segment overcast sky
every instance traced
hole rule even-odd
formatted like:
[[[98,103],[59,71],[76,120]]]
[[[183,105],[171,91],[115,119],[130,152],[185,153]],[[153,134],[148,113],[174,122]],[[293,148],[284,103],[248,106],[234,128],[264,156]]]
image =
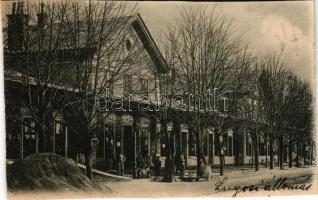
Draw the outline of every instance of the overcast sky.
[[[301,2],[226,2],[228,3],[221,2],[217,3],[213,2],[138,2],[138,12],[140,13],[153,37],[158,43],[158,36],[163,33],[167,32],[167,25],[174,22],[177,15],[184,9],[190,8],[195,9],[206,9],[208,12],[216,6],[218,11],[233,19],[234,25],[245,41],[247,41],[251,50],[256,54],[261,55],[269,51],[281,51],[285,58],[291,65],[291,70],[307,81],[313,82],[314,74],[314,38],[313,3],[310,1],[305,1]],[[2,3],[2,11],[9,3]],[[1,16],[5,16],[4,11]],[[128,4],[134,4],[132,1]]]
[[[288,62],[292,65],[290,69],[307,81],[312,81],[314,77],[314,37],[313,4],[309,1],[303,2],[241,2],[237,3],[231,2],[226,3],[222,2],[217,3],[213,2],[138,2],[138,10],[145,22],[149,30],[156,40],[159,34],[167,32],[167,25],[174,22],[175,18],[182,9],[187,8],[212,10],[216,5],[218,11],[233,19],[234,26],[242,35],[244,40],[248,41],[250,49],[257,54],[262,55],[270,50],[281,51]]]

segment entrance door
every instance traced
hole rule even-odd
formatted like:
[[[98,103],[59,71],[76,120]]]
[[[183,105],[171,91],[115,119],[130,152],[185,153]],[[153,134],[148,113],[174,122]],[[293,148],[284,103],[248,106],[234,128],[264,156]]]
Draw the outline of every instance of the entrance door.
[[[140,130],[140,150],[141,156],[143,159],[144,160],[148,160],[150,156],[150,133],[148,129],[147,129],[144,128]]]
[[[124,126],[124,132],[123,149],[124,155],[126,158],[126,166],[128,169],[132,169],[134,165],[134,139],[133,135],[132,126]]]
[[[175,135],[175,141],[174,139],[175,143],[175,151],[177,156],[180,156],[181,154],[181,147],[180,143],[181,141],[181,137],[180,139],[181,134],[180,133]]]
[[[105,125],[104,128],[105,139],[104,143],[105,149],[105,159],[114,159],[115,157],[113,150],[114,149],[113,144],[114,146],[114,128],[113,130],[114,125]]]
[[[96,151],[97,151],[96,154],[96,158],[106,159],[105,158],[105,152],[106,144],[105,146],[106,141],[105,136],[105,131],[98,130],[97,132],[98,144]]]

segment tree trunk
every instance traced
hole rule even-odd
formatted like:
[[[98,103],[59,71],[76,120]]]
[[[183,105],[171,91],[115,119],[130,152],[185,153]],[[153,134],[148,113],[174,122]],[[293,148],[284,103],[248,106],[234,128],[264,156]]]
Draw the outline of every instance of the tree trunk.
[[[296,166],[299,167],[300,167],[300,144],[299,140],[297,140],[296,145]]]
[[[85,132],[83,133],[86,133],[86,137],[84,137],[85,141],[84,140],[84,144],[86,144],[84,148],[85,163],[86,169],[86,176],[90,179],[92,179],[92,154],[91,139],[91,135],[87,128]]]
[[[197,126],[195,130],[196,144],[196,149],[197,165],[196,169],[197,175],[197,177],[198,179],[202,177],[201,165],[201,161],[202,155],[201,149],[200,132],[198,127]]]
[[[265,164],[266,169],[268,166],[268,136],[266,131],[265,136],[266,151]]]
[[[311,151],[310,156],[310,165],[313,165],[313,159],[314,149],[312,145],[311,144],[310,153]]]
[[[223,176],[224,174],[225,159],[223,154],[221,152],[220,161],[220,176]]]
[[[265,162],[265,166],[267,169],[268,165],[268,147],[266,143],[266,151]]]
[[[169,139],[170,140],[168,133],[167,127],[167,123],[164,121],[162,121],[161,124],[162,125],[165,137],[165,141],[166,151],[165,167],[163,181],[168,182],[172,182],[173,180],[173,174],[171,168],[172,170],[171,151],[170,147],[171,147],[170,143]]]
[[[257,135],[256,130],[252,130],[254,131],[253,135],[254,153],[255,167],[255,171],[258,171],[259,169],[259,158],[258,143],[258,139]]]
[[[174,146],[175,138],[174,136],[175,128],[174,129],[171,134],[170,137],[170,162],[171,160],[170,165],[170,170],[171,178],[172,180],[170,181],[173,181],[174,177],[175,165],[175,150]],[[176,126],[175,122],[173,126],[176,127],[174,126]]]
[[[39,135],[41,135],[43,139],[42,144],[42,152],[46,152],[46,143],[47,143],[46,139],[46,135],[45,124],[44,126],[45,122],[43,122],[43,124],[41,126],[41,134]]]
[[[43,134],[43,152],[46,152],[46,141],[47,143],[46,138],[46,133],[44,130],[42,136]]]
[[[35,142],[36,150],[35,148],[35,153],[46,152],[46,137],[45,126],[45,122],[39,122],[37,126],[34,128],[36,128],[35,133],[36,134],[35,137],[36,137],[35,140],[36,140]],[[43,139],[42,144],[39,144],[40,136]]]
[[[278,146],[277,159],[276,165],[279,166],[280,166],[280,154],[281,156],[280,151],[280,142],[278,142]],[[278,141],[279,141],[279,140],[278,139]]]
[[[35,153],[38,154],[39,152],[39,133],[37,130],[35,133]]]
[[[133,178],[137,178],[137,148],[136,150],[137,146],[137,133],[139,132],[137,124],[137,116],[134,116],[133,121],[133,132],[134,148],[134,156],[133,171]],[[138,122],[139,124],[139,119]]]
[[[289,167],[290,168],[292,168],[293,161],[292,154],[292,148],[293,144],[291,140],[289,141],[288,150],[288,159],[289,163],[288,161]]]
[[[85,158],[86,172],[86,176],[90,179],[92,179],[92,152],[91,148],[88,148],[86,152],[85,153]]]
[[[216,139],[214,140],[218,143],[217,144],[218,149],[217,149],[219,157],[220,167],[220,176],[223,176],[224,174],[224,157],[223,153],[224,154],[222,150],[222,144],[220,140],[220,135],[218,134],[216,134]]]
[[[274,167],[274,159],[273,144],[273,139],[271,134],[270,136],[270,140],[269,147],[270,153],[269,151],[270,155],[270,169],[273,169]]]
[[[252,142],[251,148],[252,146],[251,153],[251,166],[253,169],[254,165],[254,154],[255,156],[254,151],[254,146]]]
[[[284,154],[284,149],[283,136],[280,136],[279,139],[279,165],[281,170],[283,169],[283,165],[284,159],[283,160]]]

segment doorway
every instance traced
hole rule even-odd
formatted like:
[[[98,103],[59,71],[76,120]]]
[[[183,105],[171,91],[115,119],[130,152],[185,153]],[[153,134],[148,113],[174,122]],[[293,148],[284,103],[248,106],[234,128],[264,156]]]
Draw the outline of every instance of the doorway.
[[[209,134],[208,138],[209,144],[209,149],[208,153],[209,157],[209,163],[212,164],[213,164],[213,160],[214,152],[213,153],[214,149],[214,139],[213,134]]]
[[[140,155],[142,158],[142,159],[146,161],[147,160],[150,158],[150,133],[148,129],[144,128],[143,127],[140,131],[140,137],[139,141],[140,149]]]
[[[132,126],[126,126],[125,124],[124,128],[123,149],[123,153],[126,158],[126,166],[128,169],[132,169],[134,166],[134,144],[135,146],[134,142],[133,131]]]
[[[187,165],[188,155],[188,133],[186,132],[181,132],[181,155],[183,155],[186,162],[186,166]]]
[[[65,124],[59,121],[55,121],[55,153],[62,156],[67,157],[67,128]]]

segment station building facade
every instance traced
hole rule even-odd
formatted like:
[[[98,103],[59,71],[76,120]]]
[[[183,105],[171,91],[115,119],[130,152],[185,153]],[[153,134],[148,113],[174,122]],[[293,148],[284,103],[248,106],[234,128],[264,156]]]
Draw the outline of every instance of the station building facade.
[[[168,131],[173,137],[172,144],[167,144],[161,128],[160,121],[153,112],[109,112],[100,114],[108,115],[100,124],[100,129],[96,132],[97,144],[94,154],[95,166],[102,169],[114,168],[118,156],[121,152],[126,158],[126,165],[128,170],[133,168],[137,158],[150,159],[155,154],[159,154],[164,162],[167,146],[170,145],[175,153],[184,156],[187,167],[196,166],[196,145],[194,132],[190,130],[188,121],[182,119],[168,125]],[[23,159],[32,154],[44,151],[42,147],[45,146],[45,152],[53,152],[65,157],[77,160],[83,144],[78,144],[74,131],[68,127],[63,113],[58,108],[58,101],[56,111],[52,113],[52,121],[45,136],[35,137],[34,124],[27,108],[17,102],[15,96],[19,94],[23,95],[25,89],[19,80],[19,72],[11,69],[10,66],[5,66],[6,124],[7,159]],[[160,76],[169,73],[169,68],[140,15],[132,16],[127,25],[127,39],[123,42],[124,52],[131,51],[135,48],[142,49],[138,57],[134,58],[132,66],[122,72],[121,78],[117,80],[111,90],[114,97],[124,96],[134,91],[138,93],[146,92],[154,102],[160,93],[160,85],[165,84],[160,82]],[[245,127],[238,125],[234,125],[227,130],[222,139],[225,148],[225,164],[239,166],[253,163],[253,150],[252,139]],[[212,127],[204,128],[201,145],[203,154],[211,165],[219,165],[219,159],[215,144],[216,139]],[[268,145],[265,138],[260,138],[258,147],[260,163],[265,163],[268,155]],[[12,52],[6,50],[4,56],[8,56]],[[14,118],[20,118],[22,122],[17,122]],[[14,109],[9,108],[15,105],[20,105]]]

